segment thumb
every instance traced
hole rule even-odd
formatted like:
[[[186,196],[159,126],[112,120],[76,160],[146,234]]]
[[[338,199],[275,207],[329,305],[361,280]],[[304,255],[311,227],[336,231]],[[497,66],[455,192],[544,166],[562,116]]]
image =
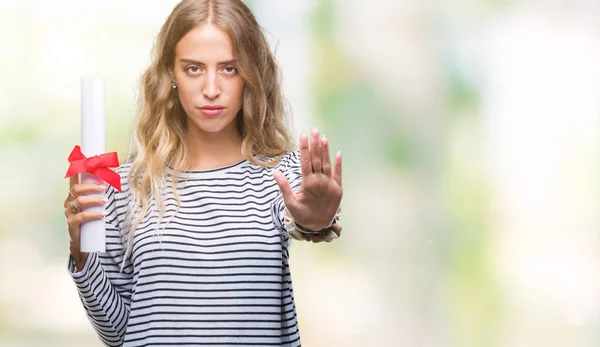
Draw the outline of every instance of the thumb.
[[[296,198],[294,193],[292,190],[288,180],[281,172],[277,170],[273,170],[272,174],[282,193],[283,198],[285,204],[288,209],[296,202]]]

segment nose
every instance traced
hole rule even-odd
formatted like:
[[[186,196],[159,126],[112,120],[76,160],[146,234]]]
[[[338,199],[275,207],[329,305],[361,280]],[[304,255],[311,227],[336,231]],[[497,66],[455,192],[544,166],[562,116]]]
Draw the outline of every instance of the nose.
[[[218,85],[217,74],[214,72],[210,72],[205,75],[205,79],[202,92],[207,99],[214,99],[220,95],[220,89]]]

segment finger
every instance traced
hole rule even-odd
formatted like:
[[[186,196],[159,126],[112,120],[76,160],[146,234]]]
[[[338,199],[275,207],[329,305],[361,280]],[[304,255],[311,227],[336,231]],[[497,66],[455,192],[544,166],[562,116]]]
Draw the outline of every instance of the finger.
[[[103,206],[108,200],[102,196],[91,195],[89,196],[79,196],[74,199],[67,199],[64,205],[65,209],[74,212],[72,213],[76,213],[79,211],[73,211],[71,203],[73,203],[78,206],[80,210],[86,209],[92,207],[99,206]]]
[[[78,213],[81,212],[81,208],[79,206],[75,201],[76,200],[69,200],[65,201],[65,215],[67,218],[67,220],[70,216]],[[77,205],[77,209],[73,209],[73,204]]]
[[[320,144],[319,135],[319,131],[316,127],[312,129],[311,134],[310,149],[312,165],[313,173],[322,173],[322,152]]]
[[[104,206],[104,205],[107,201],[107,199],[101,196],[96,196],[90,195],[92,196],[78,196],[74,201],[81,210],[91,207],[98,206]]]
[[[324,173],[327,177],[331,177],[332,172],[331,169],[331,163],[329,151],[329,145],[328,140],[326,136],[321,137],[322,157],[322,167],[323,175]]]
[[[292,190],[288,180],[279,170],[273,170],[273,176],[281,191],[285,204],[288,209],[295,204],[296,200],[295,194]]]
[[[105,214],[101,212],[88,212],[84,211],[74,214],[69,214],[67,221],[69,228],[76,229],[80,227],[81,223],[92,220],[97,220],[103,218]],[[74,230],[70,230],[70,232],[72,231]]]
[[[309,176],[312,172],[312,167],[310,155],[308,141],[308,137],[306,133],[301,134],[299,142],[300,146],[300,152],[301,172],[303,177]]]
[[[340,151],[339,150],[336,154],[334,171],[333,176],[333,180],[336,182],[341,186],[342,186],[342,156]]]
[[[87,194],[100,193],[101,193],[105,192],[106,188],[106,186],[102,184],[90,183],[79,183],[81,184],[76,184],[71,187],[71,191],[75,196],[79,196]]]

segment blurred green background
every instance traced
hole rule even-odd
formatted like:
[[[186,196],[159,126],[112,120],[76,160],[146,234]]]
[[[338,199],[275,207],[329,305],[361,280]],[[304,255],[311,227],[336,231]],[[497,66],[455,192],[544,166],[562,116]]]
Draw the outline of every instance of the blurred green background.
[[[248,0],[274,48],[283,72],[283,86],[299,133],[315,125],[330,138],[332,150],[340,149],[344,156],[344,237],[330,244],[293,243],[292,268],[303,345],[310,346],[478,347],[483,346],[598,346],[600,342],[600,221],[598,217],[600,178],[600,2],[596,0],[487,0],[483,1],[355,0]],[[128,153],[130,129],[136,108],[139,77],[147,65],[155,35],[177,1],[41,1],[0,1],[0,178],[4,184],[0,190],[0,346],[101,346],[80,305],[76,290],[66,270],[68,242],[62,204],[69,187],[64,178],[69,151],[80,142],[80,77],[98,76],[106,79],[107,151],[117,151],[123,159]]]

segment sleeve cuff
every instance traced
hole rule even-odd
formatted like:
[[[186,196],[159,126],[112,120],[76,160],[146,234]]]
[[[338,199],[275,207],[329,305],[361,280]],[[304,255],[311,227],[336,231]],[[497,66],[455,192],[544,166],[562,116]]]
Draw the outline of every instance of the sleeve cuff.
[[[335,216],[330,226],[319,231],[311,231],[295,223],[295,222],[289,211],[285,207],[284,214],[284,227],[293,239],[304,241],[321,242],[330,242],[335,239],[339,238],[341,234],[342,226],[340,219],[341,213],[341,206],[337,211]]]
[[[81,283],[88,277],[87,275],[91,266],[96,260],[97,254],[95,253],[89,253],[84,266],[81,271],[78,271],[76,267],[75,262],[71,254],[69,254],[68,265],[68,271],[71,276],[76,282]]]

